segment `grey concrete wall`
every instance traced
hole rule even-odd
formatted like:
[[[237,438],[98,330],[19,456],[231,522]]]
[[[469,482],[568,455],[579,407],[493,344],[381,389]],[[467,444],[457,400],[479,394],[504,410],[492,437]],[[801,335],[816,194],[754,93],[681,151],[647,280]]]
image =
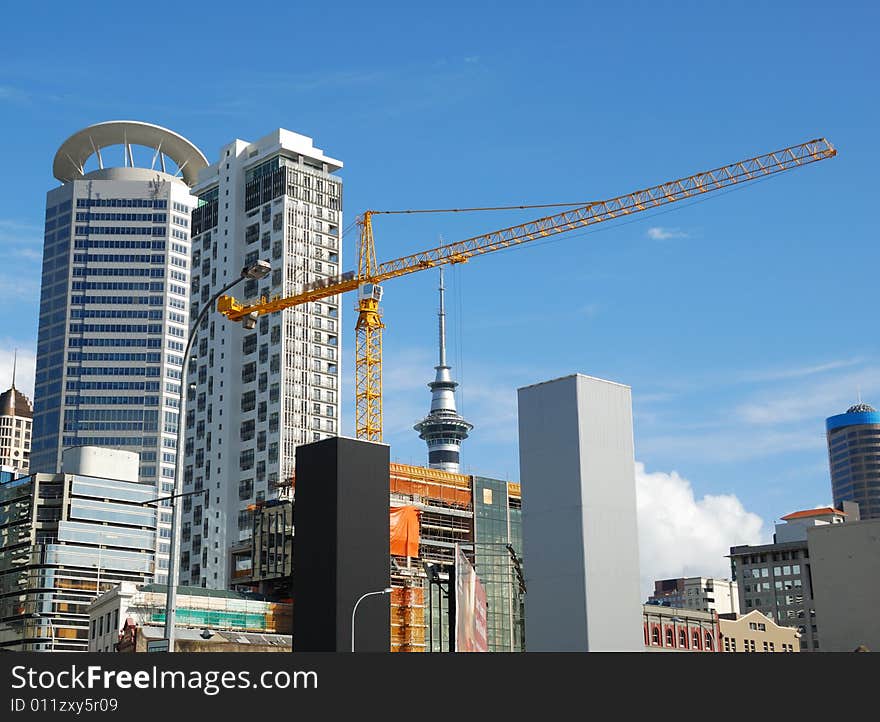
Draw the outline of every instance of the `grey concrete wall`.
[[[526,581],[526,648],[530,651],[643,651],[631,405],[630,387],[578,374],[519,389],[520,474],[523,498],[523,528]]]
[[[807,533],[811,564],[813,592],[817,618],[821,620],[818,630],[821,651],[852,651],[861,643],[873,651],[880,651],[880,616],[877,611],[880,598],[880,518],[849,523],[813,527]]]

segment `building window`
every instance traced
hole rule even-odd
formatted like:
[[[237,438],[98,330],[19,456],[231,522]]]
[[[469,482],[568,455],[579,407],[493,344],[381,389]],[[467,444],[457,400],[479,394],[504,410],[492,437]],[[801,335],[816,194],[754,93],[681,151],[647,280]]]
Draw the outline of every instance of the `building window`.
[[[661,645],[659,628],[654,627],[651,633],[651,641],[652,645],[659,646]]]
[[[713,641],[711,633],[707,632],[705,635],[705,647],[707,651],[713,651]]]
[[[674,640],[673,631],[671,628],[667,628],[665,633],[666,641],[666,646],[670,647],[674,646]]]

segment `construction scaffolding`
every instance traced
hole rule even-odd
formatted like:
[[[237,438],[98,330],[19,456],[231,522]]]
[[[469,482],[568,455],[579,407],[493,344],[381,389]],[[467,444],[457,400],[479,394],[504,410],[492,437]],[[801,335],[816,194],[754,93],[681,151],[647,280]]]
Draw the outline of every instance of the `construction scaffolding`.
[[[521,555],[519,532],[513,532],[514,518],[519,519],[521,503],[520,484],[479,477],[479,493],[475,492],[478,477],[392,462],[389,471],[389,510],[412,506],[418,513],[418,551],[408,556],[396,545],[397,555],[390,551],[391,621],[390,650],[397,652],[445,651],[449,649],[448,598],[437,582],[447,584],[455,559],[455,547],[459,546],[487,585],[489,596],[490,647],[499,651],[520,651],[523,645],[510,642],[521,635],[522,610],[522,590],[517,591],[515,571],[504,545],[488,543],[487,534],[512,541]],[[240,590],[256,591],[289,602],[293,537],[293,504],[290,498],[253,505],[253,536],[229,549],[233,572],[233,584]],[[485,488],[490,482],[495,493],[487,496]],[[291,476],[291,487],[295,488],[295,479]],[[428,576],[435,580],[432,589]],[[477,506],[482,509],[477,520]]]
[[[409,582],[405,586],[392,588],[391,599],[391,637],[390,652],[426,652],[425,640],[426,632],[424,594],[423,586]]]
[[[260,599],[256,599],[237,592],[180,586],[178,590],[176,623],[182,627],[211,627],[228,630],[270,633],[290,634],[292,629],[292,605]],[[128,604],[128,614],[134,617],[139,626],[148,625],[162,625],[165,621],[165,589],[163,585],[150,584],[140,587]]]
[[[473,508],[471,488],[471,477],[431,468],[392,463],[390,469],[390,501],[393,506],[415,506],[419,511],[419,552],[417,557],[391,555],[391,581],[392,585],[391,614],[392,633],[391,651],[406,652],[418,652],[431,651],[425,637],[435,638],[448,633],[436,598],[431,609],[425,604],[427,581],[426,567],[432,565],[445,568],[454,564],[456,544],[470,544],[473,540]],[[433,634],[427,634],[430,624]]]

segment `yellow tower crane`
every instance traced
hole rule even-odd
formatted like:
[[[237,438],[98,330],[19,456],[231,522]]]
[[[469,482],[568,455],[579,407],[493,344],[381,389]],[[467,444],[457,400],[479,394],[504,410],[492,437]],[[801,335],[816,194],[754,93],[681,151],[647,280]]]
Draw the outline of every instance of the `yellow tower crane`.
[[[606,200],[588,203],[541,218],[377,264],[371,217],[379,213],[448,212],[468,210],[499,210],[498,208],[442,209],[431,211],[365,211],[358,221],[360,228],[358,270],[304,284],[293,296],[262,298],[258,303],[247,305],[228,295],[218,298],[218,311],[230,320],[250,319],[349,291],[358,290],[358,309],[356,355],[356,436],[365,440],[381,441],[383,430],[382,401],[382,322],[380,313],[381,283],[390,279],[441,265],[467,262],[470,258],[648,210],[834,157],[838,151],[823,137]],[[510,208],[551,207],[522,205]],[[558,207],[570,204],[553,204]]]

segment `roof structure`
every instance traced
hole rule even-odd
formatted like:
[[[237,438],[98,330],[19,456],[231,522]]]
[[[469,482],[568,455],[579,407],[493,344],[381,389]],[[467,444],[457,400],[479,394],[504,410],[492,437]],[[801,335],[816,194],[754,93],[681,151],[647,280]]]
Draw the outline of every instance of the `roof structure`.
[[[165,171],[165,156],[173,160],[187,185],[192,186],[197,182],[199,171],[209,166],[206,157],[194,144],[182,136],[164,127],[139,121],[119,120],[100,123],[86,127],[69,137],[58,150],[53,161],[53,173],[56,179],[67,182],[84,177],[86,161],[93,155],[97,156],[100,169],[104,168],[100,150],[109,146],[125,145],[125,162],[135,167],[130,145],[144,146],[156,150],[153,162],[160,161],[160,170]]]
[[[874,412],[877,410],[868,404],[859,402],[858,404],[852,406],[847,409],[846,413],[867,413]]]
[[[832,507],[823,507],[819,508],[793,512],[780,518],[783,520],[788,521],[798,519],[831,515],[846,516],[846,513]]]
[[[27,397],[13,386],[9,389],[0,395],[0,415],[7,416],[15,416],[29,418],[33,418],[33,413],[31,404]]]

